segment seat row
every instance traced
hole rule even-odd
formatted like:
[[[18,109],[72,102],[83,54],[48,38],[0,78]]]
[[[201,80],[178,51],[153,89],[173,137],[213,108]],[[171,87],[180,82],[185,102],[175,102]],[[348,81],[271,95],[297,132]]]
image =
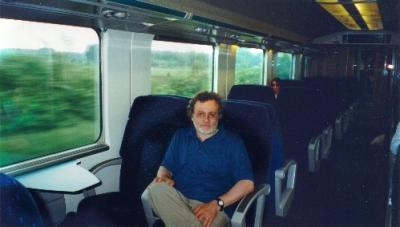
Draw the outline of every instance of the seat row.
[[[276,97],[272,88],[267,86],[257,85],[236,85],[232,87],[228,95],[228,99],[256,101],[266,103],[271,105],[275,108],[281,127],[284,144],[284,151],[287,156],[297,161],[302,173],[306,168],[311,172],[318,172],[321,158],[328,158],[333,141],[333,134],[337,139],[341,139],[348,128],[350,122],[353,118],[356,105],[356,98],[358,94],[357,83],[354,78],[347,78],[335,79],[327,77],[312,77],[305,80],[281,80],[281,90],[278,97]]]

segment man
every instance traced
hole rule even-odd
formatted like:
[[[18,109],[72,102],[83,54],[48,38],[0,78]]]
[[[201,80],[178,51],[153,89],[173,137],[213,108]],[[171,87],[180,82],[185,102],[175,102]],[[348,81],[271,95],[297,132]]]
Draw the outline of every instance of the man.
[[[153,210],[164,222],[168,226],[228,226],[229,218],[223,209],[229,207],[254,190],[252,168],[244,144],[238,136],[217,125],[222,116],[222,104],[218,95],[211,92],[200,92],[190,102],[187,109],[188,116],[193,123],[193,127],[178,130],[174,135],[155,178],[148,188],[149,199]]]
[[[275,99],[279,99],[278,98],[280,91],[280,79],[278,78],[274,78],[273,80],[272,78],[271,85],[271,86],[275,94],[274,97]]]

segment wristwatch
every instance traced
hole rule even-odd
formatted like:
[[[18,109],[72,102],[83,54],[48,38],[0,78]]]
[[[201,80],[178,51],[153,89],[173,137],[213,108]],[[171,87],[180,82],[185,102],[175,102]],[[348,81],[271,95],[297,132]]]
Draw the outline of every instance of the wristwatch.
[[[216,199],[218,207],[219,205],[219,210],[222,211],[223,211],[224,207],[224,201],[218,197]]]

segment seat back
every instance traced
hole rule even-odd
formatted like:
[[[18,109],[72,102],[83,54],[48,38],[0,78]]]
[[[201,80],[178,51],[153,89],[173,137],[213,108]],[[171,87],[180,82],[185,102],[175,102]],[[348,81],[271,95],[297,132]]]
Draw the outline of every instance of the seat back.
[[[255,177],[255,183],[258,185],[267,183],[271,185],[272,192],[266,201],[268,201],[267,210],[272,213],[275,210],[274,193],[275,186],[274,175],[275,170],[283,166],[284,158],[282,144],[280,139],[280,135],[274,132],[274,122],[269,118],[275,114],[271,113],[272,109],[269,105],[255,102],[247,102],[235,100],[226,100],[223,102],[224,106],[224,115],[222,119],[222,123],[226,129],[234,132],[240,136],[243,140],[247,149],[252,165]]]
[[[314,131],[316,131],[314,126],[310,127],[304,120],[300,120],[298,114],[301,114],[301,118],[309,118],[306,114],[310,110],[304,110],[304,105],[311,106],[314,99],[311,89],[300,87],[282,87],[279,99],[274,101],[272,88],[260,85],[236,85],[231,88],[228,98],[239,100],[259,101],[268,104],[272,104],[277,113],[281,127],[282,137],[286,159],[295,159],[299,164],[300,168],[306,169],[308,161],[307,148],[308,150],[308,143],[311,138]],[[322,116],[317,116],[318,120]],[[318,111],[315,107],[313,110]],[[307,100],[309,97],[311,101]],[[299,91],[305,91],[304,93]]]
[[[228,99],[242,100],[257,101],[257,102],[272,103],[274,102],[274,93],[272,89],[272,88],[260,85],[234,85],[231,89],[228,95]]]
[[[39,227],[44,226],[40,213],[32,196],[30,192],[23,185],[13,178],[0,172],[0,226],[32,226]]]
[[[147,186],[153,179],[156,174],[170,140],[177,129],[190,126],[190,122],[186,116],[186,109],[188,102],[187,98],[172,96],[150,95],[136,98],[133,104],[129,115],[129,119],[126,126],[120,152],[122,160],[120,179],[120,192],[129,198],[140,203],[140,196]]]
[[[278,113],[281,117],[284,134],[295,134],[296,138],[305,137],[307,140],[313,136],[315,136],[322,132],[323,128],[327,125],[327,117],[324,111],[320,90],[301,87],[283,87],[281,91],[279,106],[280,113]]]

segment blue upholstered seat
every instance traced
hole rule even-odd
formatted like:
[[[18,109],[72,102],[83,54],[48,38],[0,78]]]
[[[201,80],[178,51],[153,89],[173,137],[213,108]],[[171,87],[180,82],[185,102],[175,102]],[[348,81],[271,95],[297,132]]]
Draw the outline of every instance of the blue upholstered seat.
[[[267,199],[268,203],[267,210],[273,212],[275,209],[275,182],[274,174],[277,169],[281,168],[284,164],[284,158],[281,138],[276,130],[278,121],[274,122],[271,117],[275,115],[270,105],[257,102],[246,102],[234,100],[225,100],[224,102],[225,108],[222,123],[226,129],[230,130],[240,135],[244,142],[248,151],[252,163],[256,181],[259,184],[266,182],[271,185],[271,195]]]
[[[0,214],[1,212],[0,221],[0,226],[8,227],[9,226],[23,226],[40,227],[44,226],[37,206],[30,192],[23,185],[13,178],[0,172]]]
[[[102,194],[86,198],[79,204],[78,211],[78,217],[87,224],[91,225],[110,226],[145,226],[146,222],[140,198],[142,193],[155,176],[171,137],[178,128],[187,127],[191,124],[187,119],[186,114],[186,107],[188,103],[188,99],[183,97],[163,96],[144,96],[136,98],[132,106],[126,126],[122,143],[120,150],[121,160],[122,158],[120,177],[120,192],[115,192]]]
[[[229,93],[227,98],[229,99],[254,101],[268,103],[272,104],[274,102],[273,98],[274,94],[273,90],[269,87],[264,86],[260,85],[234,85],[231,89]]]
[[[258,106],[263,106],[264,110],[262,114],[267,115],[267,118],[260,116],[252,118],[252,123],[258,124],[257,127],[264,127],[264,130],[268,130],[268,137],[266,139],[270,145],[269,150],[269,169],[268,182],[271,186],[273,190],[273,196],[268,197],[269,205],[269,211],[275,210],[275,213],[280,216],[285,216],[289,209],[293,195],[294,186],[297,164],[293,161],[287,161],[285,164],[285,155],[280,123],[274,107],[268,103],[273,102],[273,91],[268,87],[256,85],[234,85],[227,97],[231,99],[230,102],[242,102]],[[232,113],[252,116],[251,110],[243,110],[241,111],[232,111]],[[287,180],[288,184],[284,187],[281,186],[283,180]],[[272,104],[277,105],[277,103]]]
[[[307,152],[309,143],[312,138],[317,136],[322,133],[323,129],[327,126],[327,117],[323,104],[322,96],[319,90],[302,87],[282,87],[278,100],[280,101],[274,101],[273,94],[271,92],[271,88],[260,85],[254,85],[250,86],[246,85],[235,85],[232,88],[228,96],[231,99],[235,99],[255,101],[259,101],[272,104],[276,110],[281,126],[285,150],[285,153],[288,158],[294,159],[300,163],[300,168],[307,169],[307,164],[309,158]]]

